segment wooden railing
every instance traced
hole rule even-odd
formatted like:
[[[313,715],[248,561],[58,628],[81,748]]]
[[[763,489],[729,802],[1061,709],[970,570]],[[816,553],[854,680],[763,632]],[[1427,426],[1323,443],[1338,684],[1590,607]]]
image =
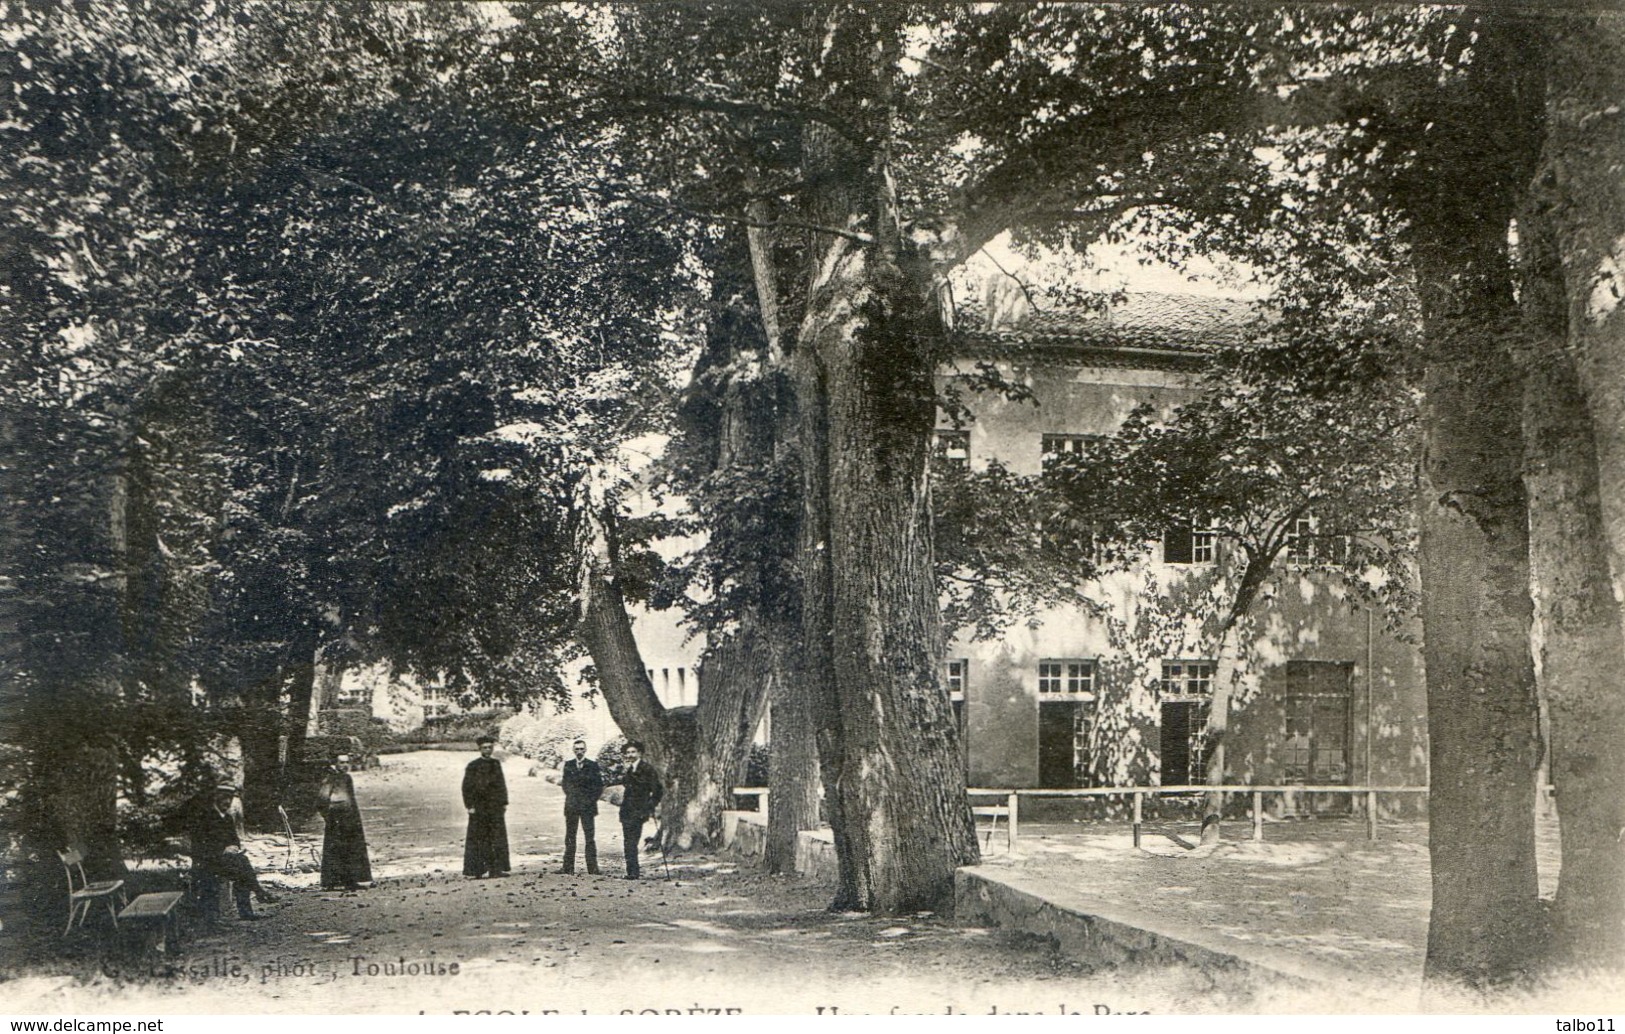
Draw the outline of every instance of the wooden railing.
[[[977,818],[990,818],[994,830],[1000,818],[1006,819],[1006,842],[1013,849],[1020,832],[1019,797],[1055,798],[1132,797],[1132,833],[1134,846],[1140,846],[1143,823],[1143,806],[1145,797],[1202,794],[1216,792],[1251,795],[1252,840],[1263,840],[1263,802],[1267,793],[1364,795],[1368,839],[1377,840],[1378,797],[1382,794],[1427,794],[1427,786],[1388,786],[1289,784],[1254,785],[1253,784],[1215,786],[1199,785],[1008,789],[1004,788],[968,788],[966,792]],[[769,789],[762,787],[735,787],[734,795],[758,798],[758,809],[765,812]]]
[[[1428,786],[1370,786],[1291,784],[1256,785],[1247,784],[1217,786],[1199,785],[1106,787],[1008,790],[972,788],[967,791],[970,796],[1005,795],[1009,798],[1010,828],[1013,832],[1018,826],[1017,810],[1019,796],[1063,798],[1108,797],[1132,796],[1132,829],[1134,845],[1139,847],[1143,823],[1143,804],[1146,796],[1186,795],[1214,792],[1251,794],[1252,839],[1261,841],[1263,837],[1263,798],[1266,793],[1326,793],[1365,796],[1368,840],[1377,840],[1378,794],[1427,794]]]

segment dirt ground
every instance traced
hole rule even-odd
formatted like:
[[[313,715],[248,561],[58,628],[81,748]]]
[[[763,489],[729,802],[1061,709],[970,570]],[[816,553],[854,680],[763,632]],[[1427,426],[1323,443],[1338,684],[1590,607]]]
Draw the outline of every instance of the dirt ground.
[[[1332,967],[1356,966],[1375,982],[1414,988],[1420,984],[1430,901],[1426,825],[1418,822],[1384,824],[1379,841],[1367,841],[1362,820],[1302,820],[1268,825],[1263,842],[1251,842],[1245,822],[1226,829],[1226,842],[1209,855],[1188,851],[1161,834],[1164,826],[1193,843],[1200,837],[1197,824],[1161,824],[1148,829],[1136,851],[1128,827],[1118,824],[1053,825],[1024,829],[1015,860],[995,852],[986,864],[1064,883],[1111,909],[1120,903],[1134,912],[1217,933],[1239,944],[1268,945]]]
[[[1361,818],[1309,818],[1266,822],[1262,841],[1252,841],[1250,822],[1226,822],[1224,843],[1210,853],[1188,850],[1173,840],[1199,841],[1199,822],[1148,822],[1137,850],[1129,826],[1122,822],[1023,823],[1014,856],[995,838],[983,865],[994,872],[1008,871],[1065,893],[1065,900],[1099,903],[1101,914],[1197,929],[1228,944],[1231,954],[1254,958],[1253,947],[1301,961],[1322,972],[1336,973],[1365,988],[1360,1003],[1317,1001],[1313,993],[1280,985],[1262,990],[1255,999],[1260,1011],[1368,1011],[1420,1012],[1437,1011],[1544,1012],[1561,1009],[1614,1013],[1625,1007],[1625,985],[1617,975],[1582,974],[1492,1000],[1455,1002],[1424,998],[1421,987],[1431,896],[1426,822],[1383,820],[1373,842]],[[1548,898],[1556,891],[1560,844],[1554,815],[1537,818],[1537,860],[1542,894]]]
[[[310,840],[256,839],[249,846],[267,884],[283,893],[264,921],[199,926],[178,951],[119,952],[96,921],[71,936],[68,953],[13,968],[0,990],[9,1010],[31,1013],[238,1013],[657,1012],[850,1013],[1252,1012],[1259,1006],[1252,992],[1180,967],[1092,973],[1036,944],[982,929],[962,929],[928,915],[901,920],[826,912],[828,890],[794,878],[771,877],[707,857],[674,859],[667,880],[659,856],[645,856],[643,881],[622,880],[620,832],[611,810],[600,815],[599,844],[605,877],[555,875],[562,846],[562,797],[557,787],[529,775],[523,758],[504,762],[511,795],[508,823],[515,872],[507,879],[469,880],[460,875],[464,819],[458,788],[466,754],[424,752],[386,757],[383,769],[355,774],[377,883],[357,893],[324,892],[317,885]]]

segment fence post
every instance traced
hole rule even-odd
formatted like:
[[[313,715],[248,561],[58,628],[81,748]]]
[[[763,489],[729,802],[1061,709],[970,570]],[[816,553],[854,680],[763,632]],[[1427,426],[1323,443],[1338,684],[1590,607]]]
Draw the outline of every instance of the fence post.
[[[1368,840],[1373,841],[1377,840],[1377,792],[1373,789],[1368,789],[1366,793],[1367,826]]]
[[[1011,792],[1007,798],[1008,821],[1007,826],[1007,846],[1009,851],[1013,853],[1015,849],[1018,836],[1018,793]]]
[[[1141,844],[1141,832],[1143,792],[1135,791],[1133,795],[1133,846],[1138,849]]]
[[[1263,829],[1262,792],[1254,790],[1252,794],[1252,840],[1257,841],[1263,841]]]

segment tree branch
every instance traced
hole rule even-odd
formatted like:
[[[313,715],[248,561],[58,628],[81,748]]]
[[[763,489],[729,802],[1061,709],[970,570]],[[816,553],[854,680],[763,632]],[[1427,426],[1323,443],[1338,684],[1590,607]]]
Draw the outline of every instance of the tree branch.
[[[723,96],[704,96],[674,91],[628,89],[610,78],[575,65],[553,67],[553,71],[599,85],[602,92],[583,94],[571,99],[579,109],[600,105],[597,111],[585,112],[562,122],[545,124],[550,131],[585,122],[606,121],[618,117],[657,116],[679,113],[717,114],[745,118],[757,118],[802,125],[813,123],[824,125],[853,143],[864,143],[868,138],[842,120],[823,110],[801,106],[784,107],[766,103]]]
[[[673,211],[698,219],[742,226],[751,230],[797,229],[819,234],[835,236],[866,245],[874,243],[874,237],[870,234],[806,222],[781,220],[775,221],[760,221],[750,218],[693,208],[674,201],[656,201],[636,194],[610,195],[616,199],[660,210]]]
[[[999,272],[1017,284],[1029,304],[1035,312],[1039,311],[1039,306],[1028,284],[1017,277],[1003,266],[984,246],[978,251],[990,261]]]

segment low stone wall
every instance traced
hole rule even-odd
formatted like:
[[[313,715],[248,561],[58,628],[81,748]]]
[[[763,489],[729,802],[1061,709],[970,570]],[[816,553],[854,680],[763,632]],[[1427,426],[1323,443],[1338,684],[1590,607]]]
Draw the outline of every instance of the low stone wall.
[[[765,858],[766,842],[766,816],[761,812],[728,810],[723,813],[723,839],[725,853],[741,861],[753,864],[762,864]],[[831,831],[827,829],[804,831],[798,834],[796,857],[797,872],[804,878],[833,885],[837,880],[837,864]]]
[[[766,838],[766,818],[762,813],[728,810],[723,812],[723,838],[725,853],[740,860],[760,865],[765,860]]]
[[[1256,944],[1243,944],[1210,931],[1135,912],[1131,904],[1101,902],[1011,873],[967,866],[955,873],[955,918],[962,925],[994,927],[1047,940],[1064,955],[1092,966],[1159,965],[1178,964],[1191,966],[1232,987],[1243,985],[1324,989],[1343,1003],[1372,1007],[1367,990],[1349,975],[1307,962],[1292,952]]]
[[[802,877],[816,882],[834,885],[838,882],[838,867],[832,832],[826,829],[803,831],[798,834],[796,857],[796,869]]]

